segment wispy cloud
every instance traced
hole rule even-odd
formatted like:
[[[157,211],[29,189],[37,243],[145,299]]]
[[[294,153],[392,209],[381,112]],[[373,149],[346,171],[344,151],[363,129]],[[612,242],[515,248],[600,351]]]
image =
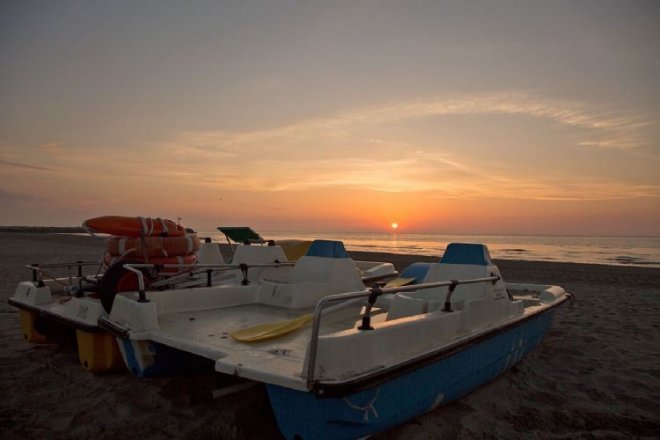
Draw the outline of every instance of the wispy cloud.
[[[305,191],[330,188],[338,189],[425,193],[430,197],[461,198],[496,197],[545,200],[603,200],[660,195],[660,185],[613,177],[608,174],[585,176],[536,171],[522,161],[516,165],[494,166],[497,153],[486,146],[491,140],[479,133],[478,125],[471,125],[461,134],[463,138],[485,143],[479,152],[465,153],[462,145],[444,140],[440,129],[437,136],[418,137],[415,124],[454,115],[465,116],[510,115],[549,121],[551,129],[571,134],[563,137],[577,150],[594,151],[630,150],[646,143],[643,128],[649,124],[640,115],[619,113],[582,102],[543,98],[529,93],[511,92],[507,93],[477,94],[407,101],[343,112],[331,117],[309,119],[264,130],[183,132],[172,139],[139,146],[96,150],[94,156],[61,142],[49,142],[37,146],[41,153],[46,152],[49,166],[34,165],[16,160],[24,155],[21,149],[5,150],[5,160],[0,160],[0,166],[42,171],[75,170],[75,176],[84,176],[92,184],[100,179],[112,179],[148,181],[157,186],[179,185],[210,190],[261,191]],[[515,141],[517,132],[503,133]],[[553,156],[555,151],[544,151]]]
[[[53,168],[41,166],[22,163],[4,160],[0,159],[0,166],[17,169],[37,170],[40,171],[55,171],[55,169]]]
[[[614,114],[608,109],[600,109],[595,106],[576,101],[543,98],[520,92],[480,94],[416,100],[350,111],[331,117],[305,120],[272,129],[234,132],[226,131],[184,132],[170,142],[161,144],[160,148],[177,157],[188,157],[192,154],[200,158],[220,158],[240,161],[243,156],[251,154],[257,156],[295,152],[297,157],[303,158],[311,154],[318,155],[323,146],[332,146],[339,153],[349,151],[356,156],[360,151],[370,153],[374,148],[366,148],[373,139],[365,138],[363,133],[371,129],[418,119],[454,115],[517,115],[553,121],[562,125],[584,129],[579,145],[605,148],[628,149],[642,145],[647,141],[639,133],[640,129],[652,123],[637,115]],[[392,141],[384,140],[385,146],[379,150],[380,155],[395,151],[398,155],[400,148],[392,148]]]
[[[580,179],[561,181],[548,176],[518,174],[515,179],[497,173],[486,165],[464,156],[459,149],[436,144],[425,145],[401,135],[389,136],[383,133],[394,125],[401,126],[420,119],[457,115],[514,115],[551,121],[561,126],[579,128],[577,145],[613,149],[631,149],[644,144],[645,140],[640,131],[648,122],[638,115],[618,114],[582,102],[542,98],[528,93],[512,92],[508,93],[480,94],[409,101],[345,112],[332,117],[310,119],[266,130],[185,132],[168,142],[152,145],[153,155],[170,158],[155,172],[158,177],[168,175],[194,184],[261,191],[304,190],[318,188],[356,188],[398,192],[432,192],[438,196],[463,198],[491,196],[559,200],[587,199],[591,200],[658,195],[657,186],[613,181],[606,177],[597,182]]]
[[[65,143],[61,142],[50,142],[39,145],[39,148],[44,152],[51,155],[57,155],[66,154],[66,150],[63,148]]]

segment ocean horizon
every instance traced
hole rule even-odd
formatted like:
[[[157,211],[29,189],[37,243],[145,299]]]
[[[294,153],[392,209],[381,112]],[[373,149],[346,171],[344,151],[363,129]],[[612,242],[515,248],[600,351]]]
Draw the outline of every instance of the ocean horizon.
[[[491,234],[475,234],[356,232],[265,231],[256,231],[266,240],[298,239],[309,240],[319,239],[342,240],[349,251],[375,252],[431,256],[441,257],[448,243],[455,242],[482,243],[487,245],[493,258],[505,260],[538,261],[595,264],[660,268],[660,237],[622,236],[535,235]],[[88,235],[77,231],[80,227],[54,227],[13,226],[0,228],[10,232],[44,232],[80,235]],[[219,243],[226,243],[226,238],[218,230],[198,229],[199,238],[208,237]]]
[[[304,239],[308,240],[319,239],[342,240],[349,251],[378,252],[432,256],[441,256],[448,243],[457,242],[483,243],[487,245],[493,259],[600,264],[625,266],[660,267],[660,237],[586,236],[518,235],[496,235],[416,233],[320,232],[290,231],[257,231],[265,239]],[[209,237],[218,242],[227,241],[220,231],[198,231],[201,237]]]

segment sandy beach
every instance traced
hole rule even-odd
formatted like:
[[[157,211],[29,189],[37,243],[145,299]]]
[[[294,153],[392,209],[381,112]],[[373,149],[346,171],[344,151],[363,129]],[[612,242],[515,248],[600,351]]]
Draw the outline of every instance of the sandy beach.
[[[576,303],[559,309],[552,329],[538,348],[511,372],[466,396],[406,424],[375,436],[379,439],[530,438],[660,438],[660,350],[656,347],[660,336],[660,269],[543,262],[496,261],[506,281],[557,284],[576,294]],[[209,375],[138,380],[127,372],[100,375],[87,372],[79,365],[73,344],[36,345],[25,342],[21,336],[17,310],[7,304],[18,282],[31,278],[25,264],[100,259],[105,244],[101,238],[56,234],[0,232],[0,390],[0,438],[5,439],[49,438],[68,439],[173,439],[253,439],[280,438],[264,388],[257,386],[239,394],[216,399],[206,398],[215,378]],[[400,270],[413,261],[436,261],[438,256],[426,257],[352,252],[352,258],[392,261]]]

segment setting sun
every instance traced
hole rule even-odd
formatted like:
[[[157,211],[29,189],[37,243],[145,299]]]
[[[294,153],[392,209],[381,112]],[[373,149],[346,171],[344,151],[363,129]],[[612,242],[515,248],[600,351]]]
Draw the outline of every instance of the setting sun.
[[[394,222],[392,224],[391,222],[391,227],[394,231],[395,230],[399,227],[398,223]]]

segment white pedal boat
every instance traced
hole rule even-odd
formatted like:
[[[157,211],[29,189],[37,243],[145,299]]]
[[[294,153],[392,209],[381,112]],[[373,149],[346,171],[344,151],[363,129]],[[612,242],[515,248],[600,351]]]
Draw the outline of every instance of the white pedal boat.
[[[558,286],[504,283],[485,246],[472,244],[451,244],[438,264],[417,263],[401,275],[414,277],[419,284],[400,287],[364,287],[349,259],[337,258],[302,257],[292,270],[290,283],[266,282],[249,286],[201,289],[192,294],[176,291],[118,296],[110,316],[102,318],[101,323],[135,351],[132,368],[140,368],[140,357],[151,355],[143,350],[148,343],[191,354],[213,361],[218,372],[265,384],[281,432],[289,439],[358,438],[395,426],[456,398],[489,381],[511,368],[539,343],[550,326],[556,307],[572,297]],[[257,341],[248,343],[237,340],[246,336]]]
[[[163,322],[170,316],[183,317],[189,310],[203,312],[209,309],[236,306],[246,306],[247,322],[257,319],[267,320],[270,307],[288,311],[288,317],[294,317],[300,310],[311,309],[324,296],[357,289],[367,292],[365,284],[377,279],[392,279],[398,274],[391,263],[381,262],[353,261],[348,256],[341,241],[315,240],[311,245],[306,255],[298,259],[284,276],[274,277],[265,273],[254,283],[241,282],[175,290],[125,293],[116,297],[110,316],[100,318],[101,327],[119,336],[119,347],[129,370],[139,377],[174,374],[193,369],[205,363],[198,358],[215,360],[214,355],[202,349],[179,350],[179,344],[168,344],[169,338],[185,337],[186,328],[176,328],[170,336],[159,334],[157,338],[151,338],[150,333],[145,331],[159,326],[155,319]],[[127,265],[127,269],[135,271],[145,265]],[[191,323],[199,318],[191,316],[184,319]],[[271,271],[271,275],[282,275]],[[226,333],[218,337],[229,337]]]
[[[200,250],[200,263],[193,265],[163,265],[135,264],[136,269],[126,270],[121,263],[113,265],[103,274],[101,262],[81,262],[28,266],[33,273],[32,280],[19,283],[14,294],[8,301],[11,305],[20,309],[21,327],[26,340],[35,343],[47,343],[59,339],[63,333],[75,332],[81,365],[88,370],[96,372],[114,371],[126,368],[121,352],[114,338],[99,326],[99,319],[110,311],[117,291],[108,287],[122,284],[127,278],[137,286],[137,277],[132,271],[143,274],[152,272],[152,281],[149,286],[149,291],[167,292],[180,291],[195,293],[197,289],[207,289],[211,286],[242,285],[257,284],[265,277],[271,280],[286,280],[293,266],[282,247],[278,245],[260,245],[240,244],[236,246],[231,263],[226,265],[216,243],[204,243]],[[390,263],[358,262],[357,266],[365,280],[372,280],[392,278],[398,274]],[[180,358],[176,372],[184,372],[195,367],[197,362]],[[153,275],[153,270],[164,268],[169,269],[180,269],[182,272]],[[68,276],[56,278],[50,274],[59,271],[68,272]],[[329,249],[321,240],[311,246]],[[169,374],[170,370],[162,369],[157,374]],[[94,273],[82,274],[91,267]],[[163,348],[160,355],[165,357]],[[157,369],[151,368],[155,375]]]

